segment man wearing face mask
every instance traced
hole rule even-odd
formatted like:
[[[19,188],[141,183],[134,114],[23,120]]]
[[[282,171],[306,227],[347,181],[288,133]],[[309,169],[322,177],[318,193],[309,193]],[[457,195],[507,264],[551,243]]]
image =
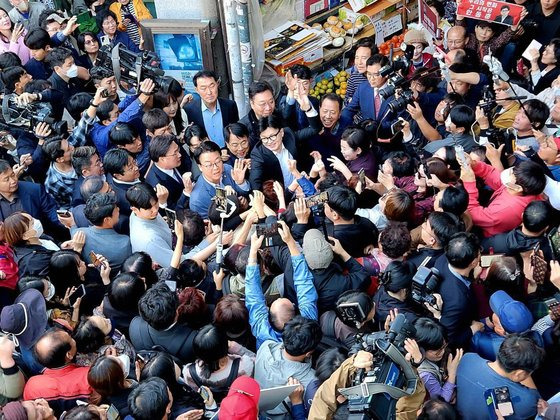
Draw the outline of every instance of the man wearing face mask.
[[[506,169],[500,173],[497,169],[483,162],[472,161],[467,154],[467,161],[461,165],[461,179],[469,195],[469,201],[468,210],[472,217],[474,225],[478,226],[482,231],[485,238],[514,229],[522,222],[522,215],[526,206],[532,201],[539,200],[546,184],[546,178],[543,167],[530,160],[524,161],[511,168]],[[476,186],[476,177],[481,178],[485,184],[494,190],[487,207],[483,207],[478,201],[478,190]]]
[[[86,400],[92,392],[87,379],[89,367],[80,367],[73,363],[77,352],[75,340],[65,331],[57,329],[50,329],[38,339],[34,347],[35,354],[39,363],[46,367],[45,371],[40,375],[33,376],[28,381],[24,389],[23,398],[27,400],[39,398],[44,398],[49,402],[57,417],[67,410],[75,406],[77,400]]]
[[[28,0],[9,0],[9,2],[13,7],[8,13],[12,22],[22,24],[27,31],[31,28],[40,26],[39,17],[42,12],[46,9],[45,5],[39,2],[31,2]],[[7,11],[10,8],[6,8]]]
[[[53,70],[52,74],[48,80],[51,84],[53,88],[59,91],[63,94],[64,103],[67,104],[71,96],[83,90],[83,81],[89,80],[89,74],[86,68],[78,67],[75,63],[71,50],[63,47],[59,47],[50,51],[46,58],[46,60]]]

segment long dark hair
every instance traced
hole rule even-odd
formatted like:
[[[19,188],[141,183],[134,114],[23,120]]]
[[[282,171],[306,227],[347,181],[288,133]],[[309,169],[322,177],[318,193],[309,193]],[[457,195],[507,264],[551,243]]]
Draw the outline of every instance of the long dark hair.
[[[227,335],[220,329],[212,325],[207,325],[199,331],[193,342],[193,349],[196,357],[204,363],[201,373],[204,378],[209,378],[211,374],[219,369],[219,360],[228,355],[228,342]]]

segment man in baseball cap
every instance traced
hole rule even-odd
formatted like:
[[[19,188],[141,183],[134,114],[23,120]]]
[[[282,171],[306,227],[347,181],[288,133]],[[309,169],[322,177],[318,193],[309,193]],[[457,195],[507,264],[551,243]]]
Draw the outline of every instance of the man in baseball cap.
[[[493,312],[492,316],[486,323],[484,331],[476,333],[472,339],[472,346],[471,350],[477,353],[482,357],[492,361],[496,360],[496,356],[500,346],[507,335],[514,333],[523,333],[529,330],[533,324],[533,318],[531,313],[527,307],[521,302],[515,300],[508,295],[505,291],[499,290],[490,296],[490,306]],[[534,333],[532,337],[538,345],[543,346],[541,335]]]

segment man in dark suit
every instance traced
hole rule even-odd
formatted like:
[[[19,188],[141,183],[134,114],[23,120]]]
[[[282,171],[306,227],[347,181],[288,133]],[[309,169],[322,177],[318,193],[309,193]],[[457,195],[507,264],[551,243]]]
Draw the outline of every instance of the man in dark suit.
[[[281,98],[279,102],[279,109],[286,124],[288,126],[294,130],[297,130],[309,127],[309,122],[305,112],[304,112],[299,104],[295,99],[297,92],[308,96],[310,88],[312,76],[311,71],[307,66],[299,64],[293,66],[286,74],[286,86],[289,92]],[[319,101],[315,98],[309,97],[311,104],[315,110],[319,109]]]
[[[251,109],[247,115],[242,118],[239,122],[247,127],[249,133],[250,145],[252,149],[260,140],[258,122],[261,118],[270,116],[275,110],[276,106],[273,89],[269,83],[265,81],[258,81],[252,83],[249,87],[249,100]]]
[[[501,7],[500,14],[494,19],[494,23],[495,22],[507,25],[513,25],[513,17],[509,15],[510,10],[509,6],[505,5]]]
[[[442,303],[440,323],[445,327],[448,334],[450,347],[468,349],[470,344],[473,334],[484,329],[483,324],[477,321],[476,299],[472,290],[471,281],[473,270],[480,265],[480,244],[478,239],[474,234],[461,232],[454,235],[445,248],[445,254],[438,258],[435,265],[441,279],[437,291],[441,296]]]
[[[72,208],[80,204],[85,204],[85,201],[82,197],[80,190],[85,178],[94,175],[99,176],[103,176],[104,174],[103,164],[96,149],[91,146],[81,146],[74,149],[72,156],[72,165],[78,177],[74,185],[72,200]]]
[[[183,177],[177,168],[181,167],[181,154],[179,145],[175,136],[167,134],[162,136],[157,136],[152,139],[149,146],[149,153],[152,164],[145,177],[146,182],[156,189],[158,184],[166,188],[169,193],[167,200],[167,208],[175,210],[176,207],[185,207],[188,199],[187,195],[183,193],[185,186]]]
[[[111,149],[105,156],[103,164],[106,169],[108,175],[110,175],[108,182],[112,189],[115,193],[117,198],[117,204],[119,207],[121,215],[131,216],[130,204],[126,197],[126,193],[130,187],[140,182],[140,172],[137,163],[132,155],[124,149]]]
[[[9,163],[4,160],[0,160],[0,220],[2,221],[12,214],[19,211],[27,213],[41,221],[47,233],[59,239],[63,239],[69,237],[68,232],[60,222],[56,213],[57,207],[53,198],[47,193],[42,185],[24,181],[18,181],[17,177]]]
[[[290,168],[290,161],[296,161],[298,166],[304,166],[309,154],[306,146],[303,141],[309,138],[318,132],[320,128],[320,121],[317,115],[309,118],[311,126],[296,132],[285,126],[279,114],[275,113],[259,121],[260,141],[253,149],[251,153],[251,164],[250,181],[252,189],[261,190],[264,182],[268,180],[280,180],[286,190],[295,179]],[[317,113],[311,106],[311,111]]]
[[[342,111],[340,124],[345,128],[353,124],[353,117],[360,111],[364,119],[369,119],[375,121],[378,126],[381,125],[378,134],[380,138],[391,138],[390,126],[397,119],[398,115],[389,109],[389,104],[394,100],[394,96],[385,98],[380,94],[380,90],[385,87],[388,79],[380,74],[380,70],[389,63],[387,57],[377,54],[368,59],[366,73],[368,81],[360,84],[357,89],[350,103]]]
[[[185,108],[189,123],[193,123],[204,128],[209,138],[221,147],[225,147],[223,128],[229,124],[239,121],[238,109],[235,101],[218,97],[219,79],[213,71],[203,70],[195,74],[193,81],[196,92],[200,95],[200,99],[196,99],[187,104]]]

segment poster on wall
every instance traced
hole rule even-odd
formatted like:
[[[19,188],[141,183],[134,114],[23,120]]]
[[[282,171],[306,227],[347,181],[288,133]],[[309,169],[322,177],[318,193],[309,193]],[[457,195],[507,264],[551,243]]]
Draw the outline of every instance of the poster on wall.
[[[457,2],[457,15],[470,18],[487,21],[509,26],[518,24],[523,10],[523,6],[496,0],[462,0]]]
[[[194,86],[192,83],[192,77],[199,71],[203,69],[202,50],[199,36],[196,34],[154,34],[154,49],[161,59],[161,66],[167,75],[185,81],[186,88],[190,90],[194,90]]]

